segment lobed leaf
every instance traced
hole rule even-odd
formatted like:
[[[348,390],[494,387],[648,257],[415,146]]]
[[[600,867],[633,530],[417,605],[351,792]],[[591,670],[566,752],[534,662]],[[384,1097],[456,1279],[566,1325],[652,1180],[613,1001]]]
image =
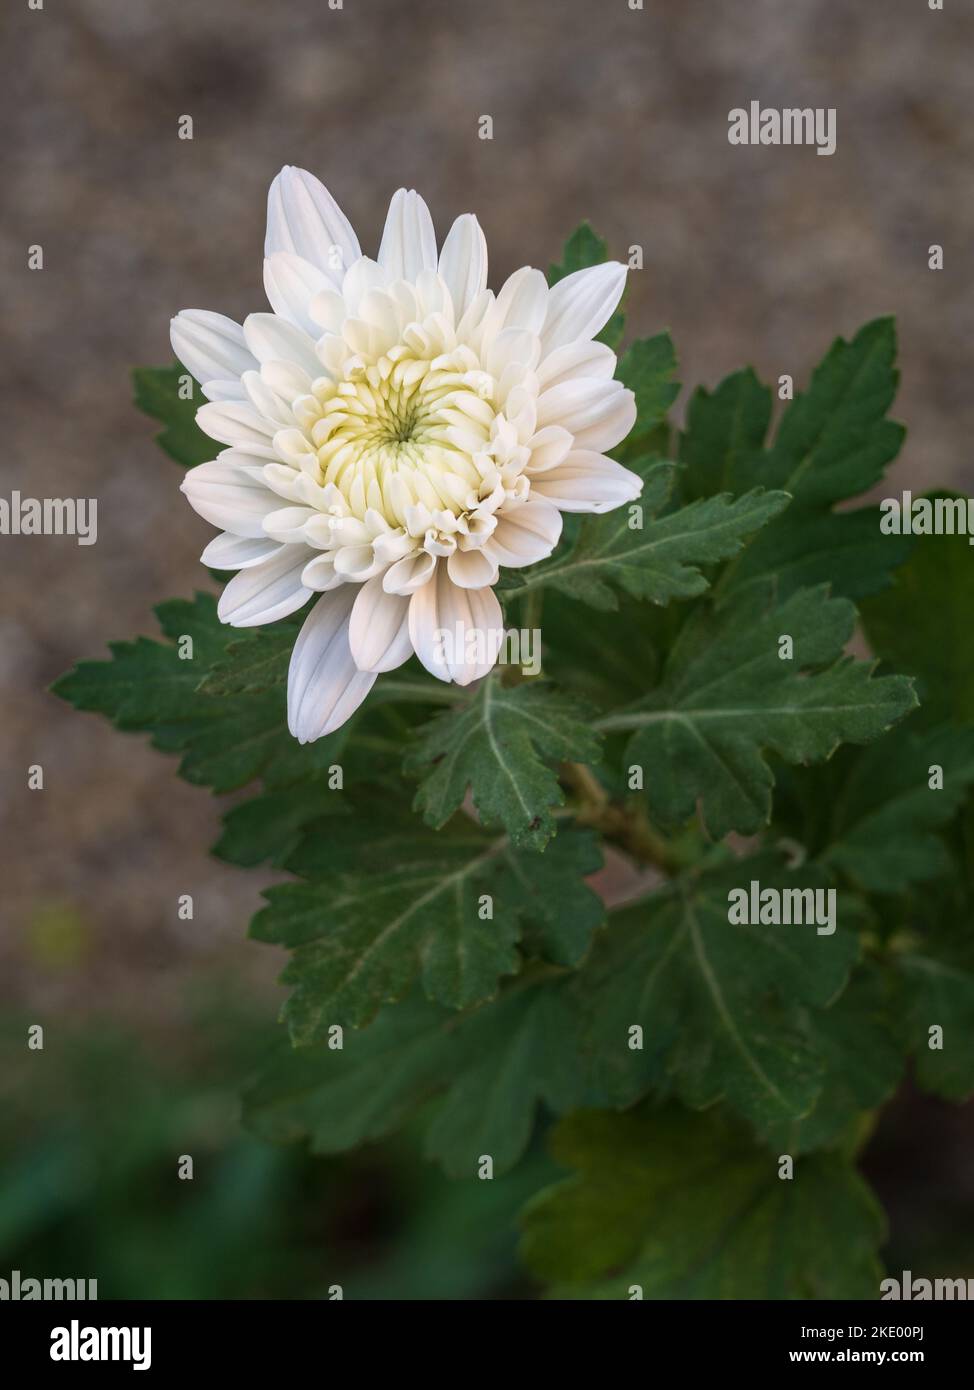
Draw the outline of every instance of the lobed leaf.
[[[641,701],[599,722],[602,730],[633,730],[625,755],[628,765],[643,767],[647,799],[652,817],[669,824],[688,820],[698,805],[705,828],[717,840],[731,831],[752,834],[769,821],[774,778],[765,753],[772,751],[791,764],[827,759],[841,742],[864,742],[878,737],[917,703],[908,679],[896,676],[874,677],[872,665],[839,656],[852,631],[856,611],[845,599],[831,599],[823,588],[797,591],[781,606],[768,605],[754,589],[720,610],[700,608],[692,613],[671,652],[660,684]],[[779,641],[783,635],[793,639],[793,659],[781,659]]]
[[[791,1180],[779,1178],[778,1160],[718,1117],[687,1114],[673,1106],[660,1111],[645,1107],[625,1114],[583,1112],[562,1120],[552,1136],[552,1155],[574,1175],[537,1195],[524,1210],[522,1255],[533,1272],[560,1297],[629,1299],[637,1295],[644,1299],[876,1299],[882,1274],[876,1252],[884,1236],[884,1221],[875,1199],[857,1174],[836,1155],[817,1155],[797,1161]]]
[[[782,493],[764,493],[760,488],[736,500],[727,494],[698,501],[661,515],[672,489],[675,465],[659,459],[644,459],[629,466],[645,479],[639,502],[584,521],[574,544],[525,572],[512,575],[501,587],[503,594],[517,596],[548,586],[601,610],[614,610],[618,604],[616,589],[657,604],[698,596],[709,587],[700,567],[718,563],[738,553],[746,541],[787,505],[788,498]]]
[[[143,412],[165,425],[156,438],[161,448],[184,467],[191,467],[214,458],[219,448],[196,424],[196,411],[207,402],[198,385],[180,364],[165,368],[135,368],[133,374],[135,403]]]
[[[496,671],[480,683],[467,703],[439,716],[420,733],[420,742],[406,754],[405,770],[423,775],[414,804],[433,828],[442,827],[463,802],[468,790],[485,825],[503,825],[515,845],[542,849],[555,830],[551,810],[565,799],[550,763],[561,761],[597,762],[601,748],[587,709],[543,683],[527,682],[505,688]]]
[[[568,831],[547,851],[540,874],[535,859],[518,853],[507,837],[493,838],[472,822],[456,823],[436,836],[404,821],[370,830],[362,818],[343,822],[329,821],[320,826],[320,842],[309,834],[289,866],[316,875],[311,881],[273,887],[266,892],[268,904],[252,921],[251,936],[294,951],[281,980],[293,988],[283,1011],[296,1044],[321,1040],[334,1023],[359,1027],[373,1018],[380,1005],[403,997],[420,977],[427,998],[459,1010],[495,995],[500,977],[517,973],[522,963],[517,947],[527,926],[533,927],[538,953],[559,964],[573,965],[586,953],[592,932],[604,916],[601,903],[581,879],[602,864],[597,845],[589,832]]]
[[[838,338],[814,373],[807,393],[798,393],[786,406],[771,446],[764,448],[771,412],[771,393],[749,368],[726,379],[712,394],[700,388],[691,400],[678,458],[687,466],[682,484],[687,498],[706,496],[726,488],[739,495],[759,485],[791,494],[791,504],[724,573],[717,588],[722,597],[752,586],[771,584],[783,599],[801,587],[829,582],[835,592],[855,599],[887,586],[890,572],[908,556],[910,539],[880,533],[878,507],[836,511],[836,506],[874,487],[903,444],[904,428],[886,418],[897,387],[895,323],[887,317],[865,325],[850,343]]]

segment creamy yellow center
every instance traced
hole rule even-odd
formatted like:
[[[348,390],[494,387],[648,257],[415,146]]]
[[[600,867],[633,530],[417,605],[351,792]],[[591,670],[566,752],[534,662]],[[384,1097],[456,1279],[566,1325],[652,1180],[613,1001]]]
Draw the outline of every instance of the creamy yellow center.
[[[360,354],[350,360],[343,379],[336,385],[328,382],[319,398],[321,413],[311,432],[325,483],[334,483],[351,503],[363,496],[392,522],[402,525],[407,504],[419,502],[432,509],[444,509],[458,516],[475,506],[482,496],[485,470],[474,458],[489,447],[495,410],[492,400],[493,379],[478,368],[468,349],[430,359],[418,356],[403,343],[369,363]]]

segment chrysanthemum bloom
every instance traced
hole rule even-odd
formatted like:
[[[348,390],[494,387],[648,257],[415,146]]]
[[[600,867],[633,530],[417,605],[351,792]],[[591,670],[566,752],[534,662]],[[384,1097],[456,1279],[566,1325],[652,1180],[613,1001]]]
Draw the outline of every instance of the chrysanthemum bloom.
[[[399,190],[392,199],[376,260],[365,257],[346,217],[321,183],[303,170],[284,168],[270,188],[263,282],[273,313],[252,313],[241,326],[220,314],[188,309],[172,320],[173,349],[210,401],[196,415],[203,432],[226,446],[216,459],[189,470],[182,487],[197,512],[224,532],[203,550],[204,564],[238,572],[222,592],[218,616],[233,626],[264,625],[287,616],[318,595],[294,645],[288,680],[288,728],[303,743],[343,725],[382,673],[416,655],[433,676],[464,685],[492,668],[504,636],[501,609],[493,589],[500,567],[525,567],[549,555],[560,538],[563,512],[605,512],[638,496],[642,480],[603,454],[626,437],[636,418],[633,394],[613,379],[616,357],[595,338],[621,299],[627,268],[615,262],[577,271],[549,289],[542,272],[525,266],[494,295],[488,289],[485,235],[473,214],[456,219],[438,255],[430,212],[416,191]],[[462,633],[479,635],[480,642],[443,640]]]

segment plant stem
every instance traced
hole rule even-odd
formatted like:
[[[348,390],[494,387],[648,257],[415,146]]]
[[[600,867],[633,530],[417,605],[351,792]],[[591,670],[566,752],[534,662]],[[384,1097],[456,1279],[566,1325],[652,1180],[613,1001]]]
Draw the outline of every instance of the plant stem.
[[[517,611],[520,628],[528,632],[539,630],[543,605],[543,591],[539,587],[521,595],[518,600]],[[535,677],[521,666],[513,665],[505,667],[501,680],[505,686],[518,685]],[[540,668],[536,675],[540,675],[544,673]]]
[[[631,802],[625,805],[614,804],[606,790],[589,767],[578,763],[565,763],[562,770],[563,777],[579,795],[579,804],[575,811],[575,820],[601,832],[609,840],[614,842],[640,864],[653,866],[670,875],[679,871],[680,865],[667,840],[651,826],[640,805]]]
[[[529,590],[523,595],[520,605],[521,626],[528,630],[540,627],[544,598],[543,588],[537,587]]]

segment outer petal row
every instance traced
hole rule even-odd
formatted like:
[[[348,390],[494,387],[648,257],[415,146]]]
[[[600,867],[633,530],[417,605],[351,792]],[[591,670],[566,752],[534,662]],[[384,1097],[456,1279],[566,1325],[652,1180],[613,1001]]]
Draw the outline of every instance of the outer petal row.
[[[303,170],[285,167],[273,182],[268,199],[265,284],[274,315],[252,315],[243,328],[220,315],[186,310],[172,322],[175,353],[214,402],[199,412],[199,425],[230,448],[220,459],[192,470],[182,485],[195,509],[225,531],[203,551],[206,564],[239,570],[219,601],[222,620],[243,626],[276,621],[299,608],[316,588],[338,584],[315,602],[292,652],[288,686],[288,727],[304,743],[341,726],[365,698],[379,672],[394,669],[414,652],[437,678],[465,685],[492,669],[503,640],[503,614],[492,588],[498,565],[526,566],[551,553],[560,535],[562,511],[606,511],[638,495],[641,480],[601,453],[629,433],[636,412],[631,393],[610,380],[615,357],[592,340],[612,315],[625,285],[626,267],[612,262],[567,276],[549,291],[540,273],[526,268],[510,279],[495,299],[486,291],[487,255],[483,232],[471,214],[456,219],[439,254],[429,209],[415,191],[401,189],[392,198],[376,262],[366,261],[347,218],[321,183]],[[292,513],[262,479],[262,464],[276,458],[274,435],[294,420],[274,391],[295,394],[289,379],[281,385],[273,374],[282,362],[299,366],[310,382],[320,369],[314,350],[324,315],[361,314],[367,328],[378,309],[366,296],[378,287],[438,274],[452,301],[455,323],[465,316],[494,375],[515,384],[533,370],[540,394],[523,427],[535,436],[531,498],[500,517],[486,545],[438,562],[428,576],[386,572],[362,583],[341,583],[331,560],[284,534]],[[269,536],[263,527],[270,512],[277,512],[277,530]]]
[[[362,703],[380,672],[402,664],[414,650],[425,667],[439,679],[465,685],[486,674],[495,664],[503,639],[503,615],[493,590],[468,591],[455,587],[442,563],[431,581],[410,598],[386,594],[376,579],[361,586],[346,585],[320,598],[305,621],[292,652],[288,682],[288,717],[290,733],[301,742],[311,741],[338,729]],[[376,662],[371,670],[360,669],[368,661]]]
[[[359,671],[352,656],[348,636],[350,615],[356,596],[356,587],[344,585],[319,599],[304,622],[292,652],[289,669],[287,702],[289,731],[301,743],[312,741],[339,728],[361,704],[376,680],[376,673]]]
[[[183,310],[171,321],[170,336],[174,353],[211,399],[243,398],[240,379],[246,371],[255,370],[259,365],[246,344],[242,327],[224,315],[204,310]]]
[[[606,262],[599,265],[574,272],[560,280],[549,292],[545,321],[541,334],[543,348],[546,354],[577,340],[591,340],[605,325],[621,299],[625,286],[627,267],[617,262]]]
[[[358,240],[349,222],[335,201],[318,179],[302,169],[285,166],[273,181],[269,189],[265,256],[270,257],[276,252],[289,252],[301,258],[322,272],[334,286],[340,287],[343,274],[361,255]]]

